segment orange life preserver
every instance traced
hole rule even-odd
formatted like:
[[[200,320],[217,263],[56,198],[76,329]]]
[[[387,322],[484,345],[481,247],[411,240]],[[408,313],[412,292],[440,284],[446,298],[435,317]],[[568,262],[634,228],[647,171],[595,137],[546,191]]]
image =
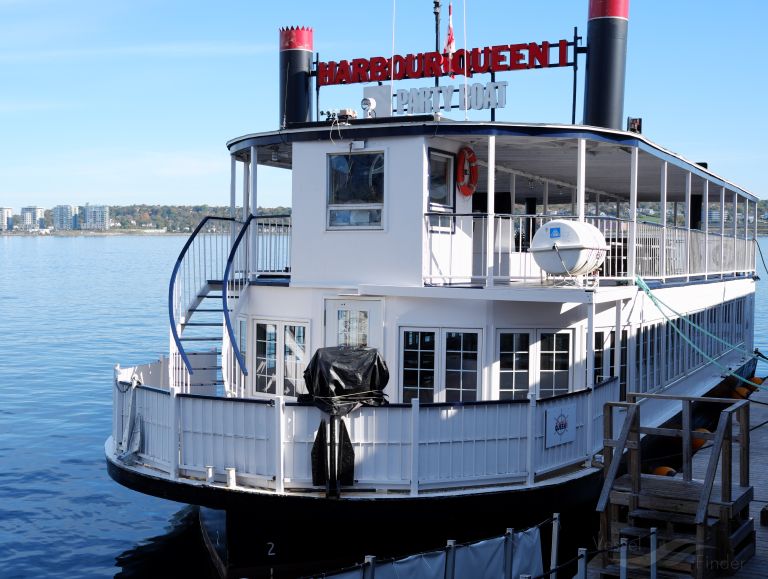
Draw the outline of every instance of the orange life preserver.
[[[465,196],[470,196],[475,192],[478,180],[478,173],[477,158],[475,152],[469,147],[463,147],[459,150],[456,171],[456,182],[458,190]]]
[[[691,440],[691,444],[693,451],[697,451],[702,448],[706,444],[706,440],[702,438],[694,438]],[[696,428],[694,432],[704,432],[709,433],[710,431],[705,428]]]

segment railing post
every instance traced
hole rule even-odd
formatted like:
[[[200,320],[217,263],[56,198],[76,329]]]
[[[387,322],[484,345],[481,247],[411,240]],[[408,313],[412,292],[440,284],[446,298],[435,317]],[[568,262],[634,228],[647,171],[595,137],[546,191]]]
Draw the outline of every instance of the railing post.
[[[169,474],[171,480],[176,480],[178,477],[180,445],[180,436],[179,421],[181,413],[179,411],[180,403],[180,399],[177,395],[177,388],[174,386],[169,386],[170,396],[169,400],[170,404],[170,434],[169,438],[170,454],[169,461],[170,459]]]
[[[668,255],[667,240],[667,192],[668,170],[668,162],[662,161],[660,191],[660,210],[662,227],[660,245],[661,245],[660,266],[660,276],[662,280],[665,280],[667,273],[667,259]]]
[[[275,397],[275,429],[274,433],[275,441],[275,487],[277,493],[284,493],[284,448],[283,443],[284,421],[285,403],[283,395]]]
[[[576,577],[579,579],[587,579],[587,548],[579,548],[578,551],[577,574]]]
[[[628,542],[626,538],[622,538],[620,545],[620,579],[627,579],[628,574],[628,570],[627,566],[628,562]]]
[[[650,530],[650,579],[657,579],[657,528],[653,526]]]
[[[550,562],[550,579],[556,579],[556,569],[558,562],[559,536],[560,524],[559,518],[560,514],[558,513],[553,513],[551,549]]]
[[[687,242],[686,261],[686,281],[690,281],[691,269],[692,235],[691,232],[691,205],[692,183],[692,172],[686,172],[685,189],[685,220],[684,225],[686,233]]]
[[[362,570],[362,579],[375,579],[376,560],[376,556],[366,555],[364,559]]]
[[[419,411],[420,413],[418,397],[411,400],[411,470],[410,493],[412,497],[418,495],[419,489],[419,479],[418,481],[419,468]]]
[[[527,443],[526,447],[527,453],[526,461],[527,467],[527,480],[528,484],[533,484],[535,477],[535,468],[534,459],[535,455],[534,448],[536,442],[535,437],[536,403],[535,394],[529,391],[528,396],[529,398],[527,424]]]
[[[705,278],[709,273],[709,203],[708,199],[709,187],[709,181],[705,179],[703,183],[702,204],[702,209],[703,213],[701,221],[702,227],[704,234],[703,236],[704,240],[704,272]]]
[[[445,573],[444,575],[445,579],[454,579],[455,573],[455,540],[451,539],[447,540],[446,550]]]
[[[507,528],[504,537],[504,575],[505,579],[512,579],[512,575],[514,552],[514,529],[510,528]]]

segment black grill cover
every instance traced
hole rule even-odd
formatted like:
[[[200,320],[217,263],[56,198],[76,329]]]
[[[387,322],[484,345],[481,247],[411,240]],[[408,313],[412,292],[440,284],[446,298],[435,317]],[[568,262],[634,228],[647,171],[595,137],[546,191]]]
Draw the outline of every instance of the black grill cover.
[[[309,363],[304,373],[304,378],[308,393],[299,397],[299,402],[311,402],[329,415],[344,416],[361,405],[379,406],[387,403],[383,390],[389,381],[389,374],[386,364],[375,348],[351,347],[330,347],[318,349]]]

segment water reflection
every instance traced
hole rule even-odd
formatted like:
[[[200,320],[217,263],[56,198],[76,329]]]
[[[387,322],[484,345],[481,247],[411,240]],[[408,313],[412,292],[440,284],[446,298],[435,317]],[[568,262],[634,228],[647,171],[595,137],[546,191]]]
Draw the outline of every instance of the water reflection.
[[[202,541],[199,524],[197,507],[187,506],[178,511],[169,522],[166,534],[150,538],[117,556],[114,564],[123,570],[115,574],[115,578],[182,577],[218,578],[218,576],[212,566]]]

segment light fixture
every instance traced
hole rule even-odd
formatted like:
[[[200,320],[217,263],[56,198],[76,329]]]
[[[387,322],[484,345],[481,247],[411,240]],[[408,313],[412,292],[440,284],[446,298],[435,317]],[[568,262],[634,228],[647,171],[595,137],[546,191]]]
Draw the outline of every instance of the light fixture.
[[[376,100],[370,97],[366,97],[361,100],[361,107],[365,114],[366,118],[372,118],[376,116],[376,111],[375,113],[376,105]]]
[[[276,146],[272,148],[271,157],[271,161],[274,162],[278,162],[279,158],[278,153],[278,146],[277,148]]]

